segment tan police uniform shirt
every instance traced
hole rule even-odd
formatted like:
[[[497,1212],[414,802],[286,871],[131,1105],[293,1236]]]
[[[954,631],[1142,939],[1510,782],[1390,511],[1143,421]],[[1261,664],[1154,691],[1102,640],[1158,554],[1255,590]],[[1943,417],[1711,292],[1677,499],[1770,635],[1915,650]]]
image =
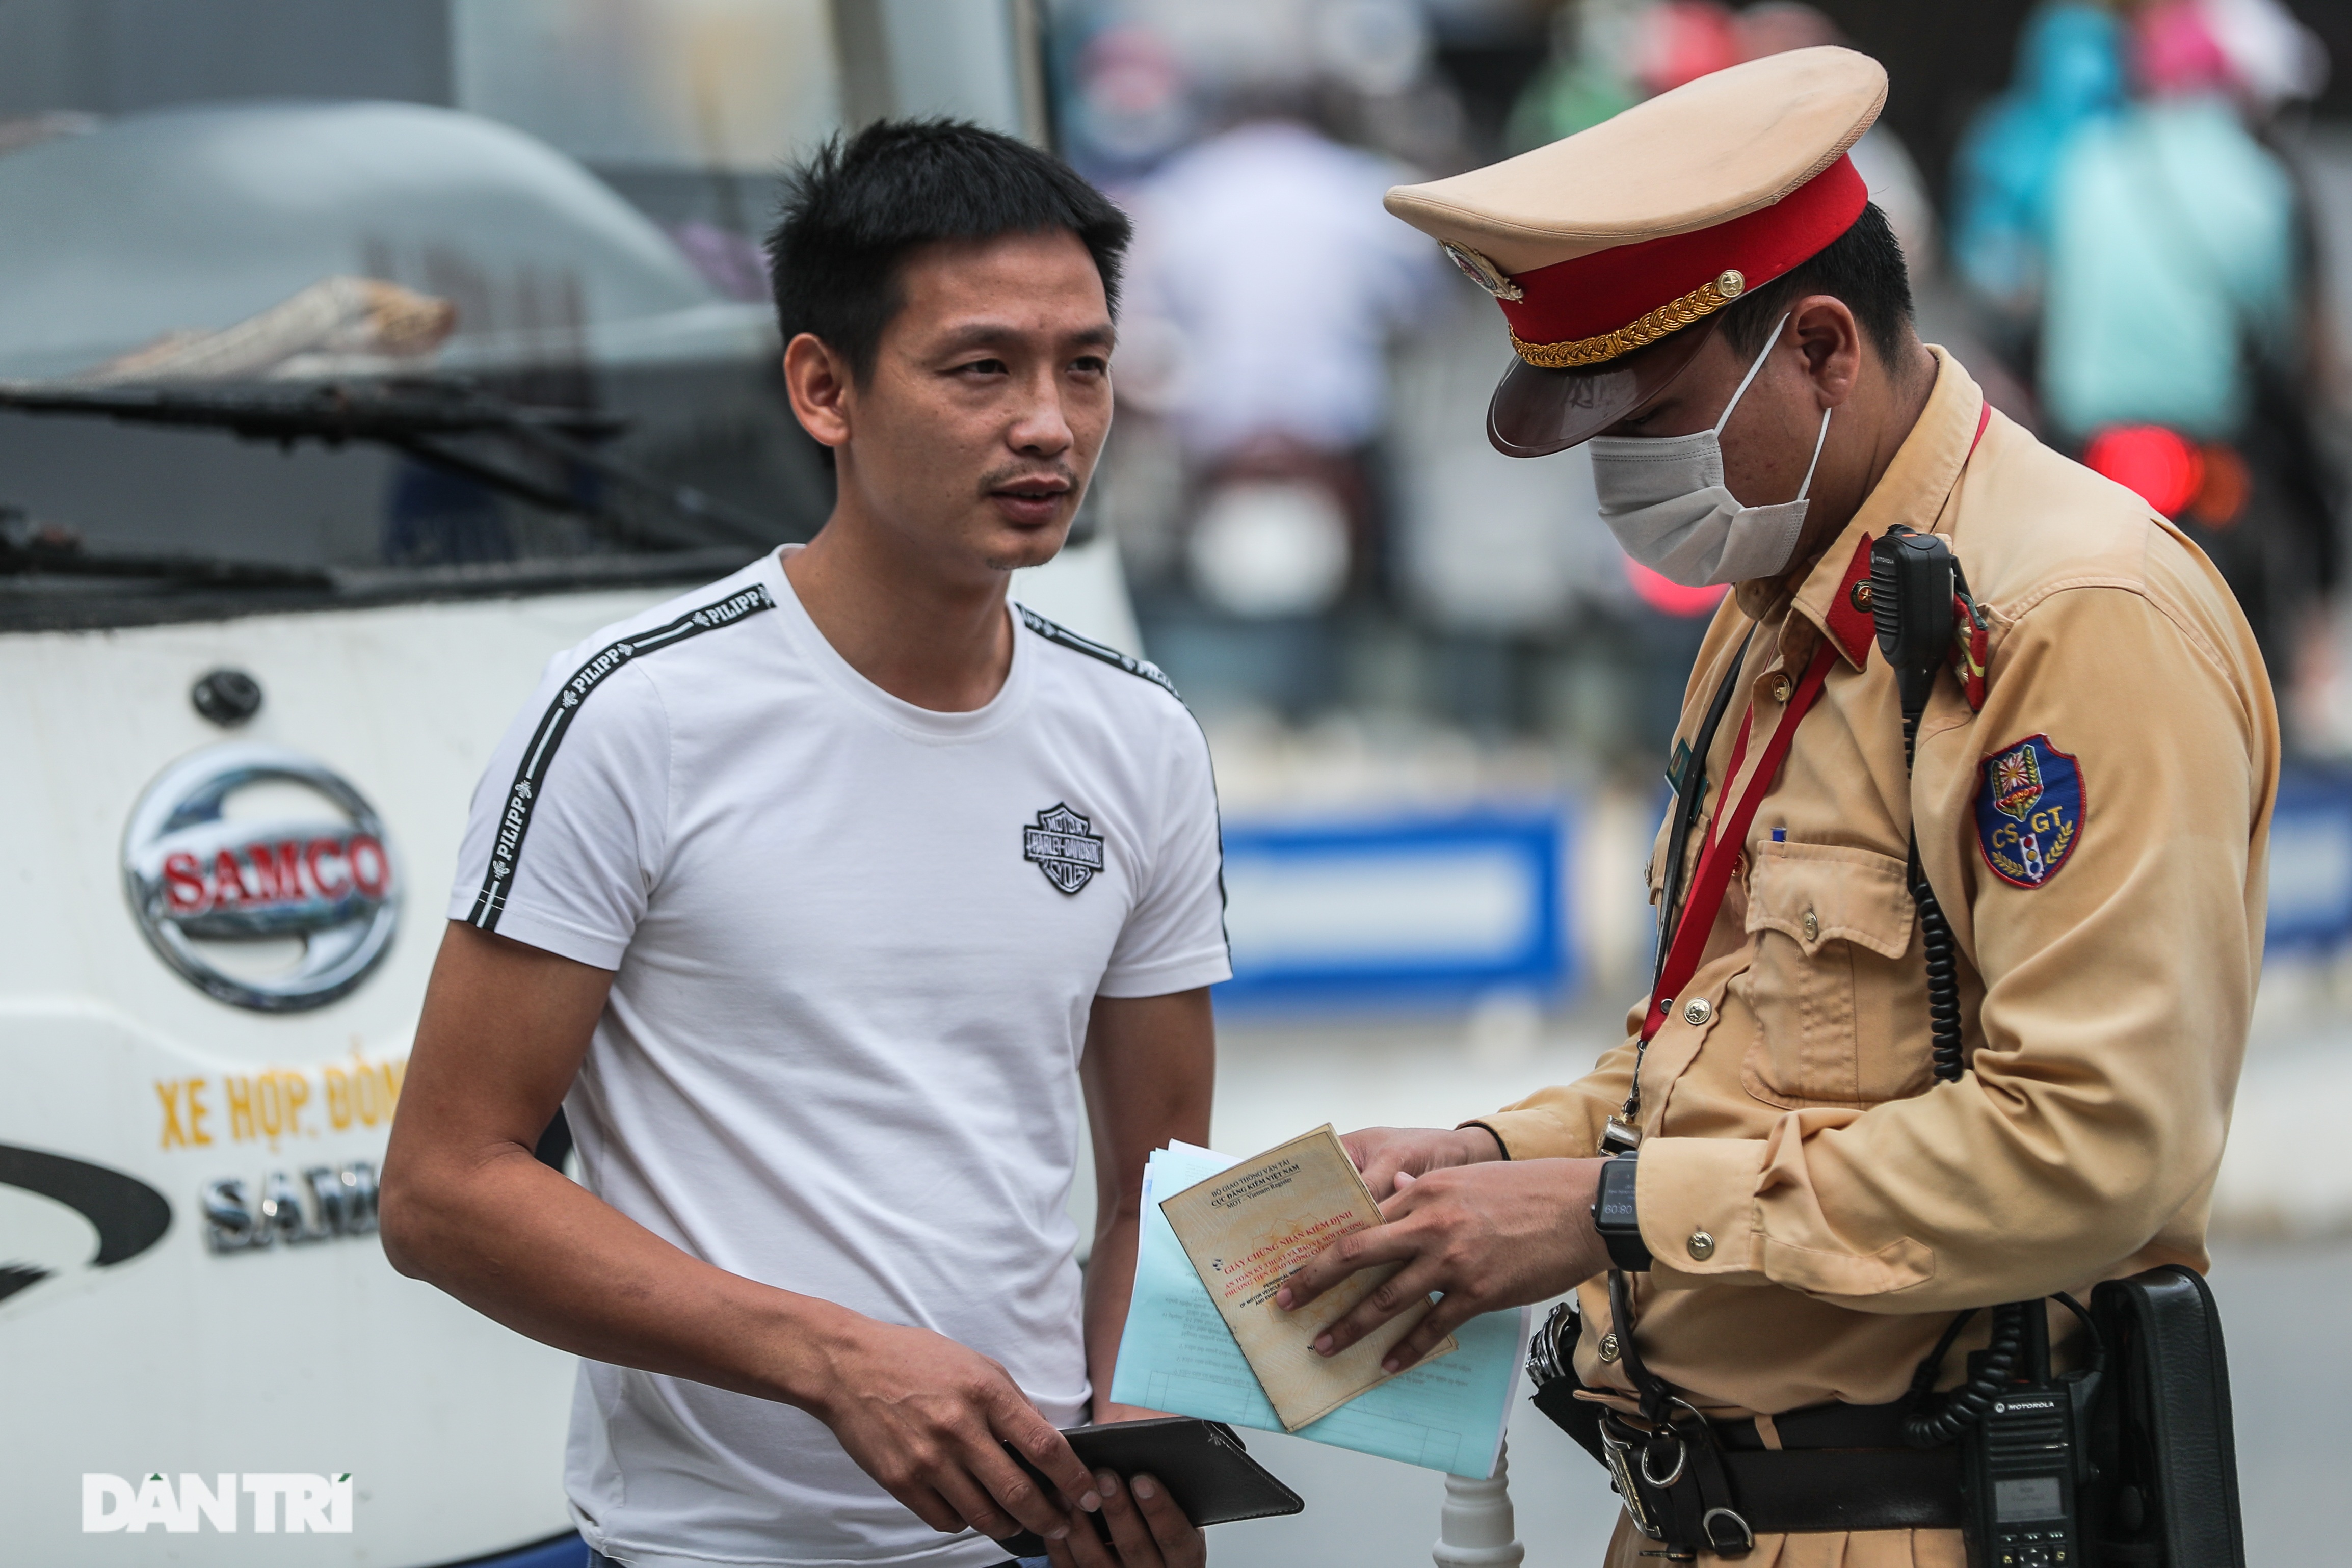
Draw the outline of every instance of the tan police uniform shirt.
[[[1937,348],[1938,377],[1925,412],[1874,492],[1791,598],[1780,583],[1743,584],[1711,624],[1686,694],[1678,737],[1690,740],[1753,619],[1747,667],[1706,760],[1713,786],[1685,863],[1696,867],[1709,818],[1741,794],[1823,635],[1840,651],[1756,818],[1702,961],[1642,1060],[1638,1216],[1655,1267],[1635,1280],[1640,1347],[1650,1369],[1713,1413],[1775,1413],[1827,1401],[1895,1401],[1957,1308],[2042,1296],[2168,1262],[2205,1268],[2204,1232],[2258,977],[2263,928],[2265,847],[2280,747],[2269,683],[2246,623],[2213,567],[2135,495],[2055,455],[1995,412],[1963,369]],[[1851,592],[1858,549],[1895,522],[1947,538],[1990,622],[1989,695],[1974,712],[1950,673],[1939,674],[1919,731],[1916,779],[1906,780],[1895,683]],[[1483,1119],[1514,1158],[1593,1155],[1637,1061],[1630,1040],[1583,1078]],[[1932,1081],[1922,941],[1905,873],[1914,821],[1924,867],[1956,934],[1970,1073],[1953,1084]],[[1977,800],[1985,778],[2021,810],[2070,763],[2080,774],[2075,831],[2021,867],[2015,821]],[[1585,1286],[1578,1375],[1593,1388],[1630,1389],[1621,1364],[1598,1358],[1609,1303],[1599,1281]],[[1722,781],[1746,708],[1755,725],[1739,777]],[[1948,1386],[1983,1320],[1948,1362]],[[2021,774],[2020,748],[2037,758],[2040,779]]]

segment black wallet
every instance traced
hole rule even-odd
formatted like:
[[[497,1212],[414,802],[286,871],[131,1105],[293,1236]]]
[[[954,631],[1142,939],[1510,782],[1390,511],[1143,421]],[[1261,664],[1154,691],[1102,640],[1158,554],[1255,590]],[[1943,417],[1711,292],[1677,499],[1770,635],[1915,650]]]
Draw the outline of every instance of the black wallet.
[[[1249,1455],[1240,1438],[1224,1424],[1191,1417],[1174,1416],[1068,1428],[1064,1433],[1077,1458],[1091,1470],[1108,1470],[1125,1479],[1146,1472],[1165,1486],[1168,1495],[1197,1527],[1303,1512],[1305,1501]],[[1002,1542],[1009,1557],[1044,1556],[1046,1544],[1034,1533],[1026,1532]],[[1052,1497],[1059,1492],[1045,1477],[1008,1445],[1007,1449]],[[1108,1538],[1107,1527],[1097,1514],[1095,1526]]]

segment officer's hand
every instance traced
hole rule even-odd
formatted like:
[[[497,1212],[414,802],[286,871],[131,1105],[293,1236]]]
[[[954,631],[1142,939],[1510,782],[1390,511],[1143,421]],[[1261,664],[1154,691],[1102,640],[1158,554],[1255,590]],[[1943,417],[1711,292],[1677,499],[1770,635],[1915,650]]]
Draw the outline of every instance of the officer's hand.
[[[1564,1292],[1608,1269],[1610,1260],[1590,1215],[1602,1163],[1600,1159],[1538,1159],[1438,1170],[1416,1180],[1406,1173],[1395,1195],[1381,1206],[1385,1224],[1342,1237],[1293,1273],[1276,1299],[1277,1306],[1294,1311],[1360,1270],[1402,1260],[1402,1269],[1314,1341],[1318,1354],[1337,1354],[1433,1291],[1444,1296],[1382,1363],[1391,1372],[1412,1365],[1454,1329],[1481,1312],[1538,1301]]]
[[[1455,1130],[1374,1127],[1348,1134],[1340,1140],[1377,1201],[1391,1197],[1400,1172],[1417,1177],[1434,1170],[1502,1159],[1503,1151],[1493,1134],[1481,1126]]]
[[[933,1332],[856,1319],[843,1329],[840,1342],[829,1346],[827,1386],[807,1406],[833,1432],[852,1458],[904,1505],[937,1531],[952,1533],[969,1527],[998,1540],[1027,1529],[1049,1539],[1093,1528],[1076,1513],[1099,1506],[1096,1479],[999,1364]],[[1024,1454],[1063,1494],[1057,1502],[1003,1451],[1006,1443]]]
[[[1202,1568],[1205,1562],[1205,1540],[1153,1478],[1139,1472],[1123,1486],[1116,1475],[1105,1470],[1094,1479],[1103,1500],[1101,1515],[1110,1527],[1111,1542],[1105,1543],[1090,1522],[1079,1521],[1066,1539],[1048,1542],[1048,1558],[1055,1568]]]

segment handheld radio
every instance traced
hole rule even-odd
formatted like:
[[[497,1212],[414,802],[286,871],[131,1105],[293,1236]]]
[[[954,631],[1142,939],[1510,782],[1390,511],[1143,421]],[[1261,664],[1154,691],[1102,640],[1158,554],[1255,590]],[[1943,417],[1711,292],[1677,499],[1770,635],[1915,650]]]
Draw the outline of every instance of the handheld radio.
[[[2055,1379],[2051,1374],[2047,1312],[2039,1301],[2023,1306],[2024,1352],[2020,1378],[1999,1388],[1976,1425],[1961,1437],[1963,1529],[1972,1563],[1990,1568],[2080,1568],[2084,1562],[2084,1488],[2091,1479],[2086,1432],[2089,1400],[2095,1396],[2098,1356],[2091,1370]]]
[[[2095,1354],[2089,1369],[2055,1379],[2051,1373],[2047,1310],[2039,1301],[1995,1306],[1989,1347],[1969,1356],[1968,1380],[1938,1402],[1931,1391],[1944,1357],[1974,1312],[1958,1317],[1914,1376],[1906,1435],[1916,1447],[1960,1444],[1964,1534],[1972,1568],[2084,1568],[2081,1491],[2094,1476],[2084,1435],[2104,1356]],[[1879,648],[1896,675],[1907,773],[1913,763],[1918,722],[1954,640],[1957,595],[1966,592],[1965,580],[1944,539],[1895,525],[1872,542],[1869,602]],[[1962,1026],[1953,934],[1921,867],[1915,831],[1909,852],[1908,881],[1919,914],[1926,962],[1935,1078],[1956,1082],[1963,1071]]]
[[[1903,716],[1907,765],[1918,718],[1923,712],[1936,674],[1946,659],[1955,627],[1953,599],[1958,569],[1943,539],[1894,524],[1872,543],[1869,603],[1879,649],[1896,675]]]

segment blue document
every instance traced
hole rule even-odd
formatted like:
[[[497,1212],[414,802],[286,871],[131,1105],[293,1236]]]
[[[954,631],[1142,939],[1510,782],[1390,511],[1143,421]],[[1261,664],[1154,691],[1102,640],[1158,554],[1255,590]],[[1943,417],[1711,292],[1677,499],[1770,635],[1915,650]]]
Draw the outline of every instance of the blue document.
[[[1117,1402],[1278,1433],[1284,1427],[1157,1201],[1236,1164],[1229,1156],[1180,1144],[1153,1153],[1147,1166],[1135,1282],[1109,1397]],[[1390,1378],[1292,1435],[1476,1479],[1492,1474],[1507,1425],[1528,1332],[1528,1308],[1475,1317],[1454,1331],[1460,1346],[1454,1354]]]

